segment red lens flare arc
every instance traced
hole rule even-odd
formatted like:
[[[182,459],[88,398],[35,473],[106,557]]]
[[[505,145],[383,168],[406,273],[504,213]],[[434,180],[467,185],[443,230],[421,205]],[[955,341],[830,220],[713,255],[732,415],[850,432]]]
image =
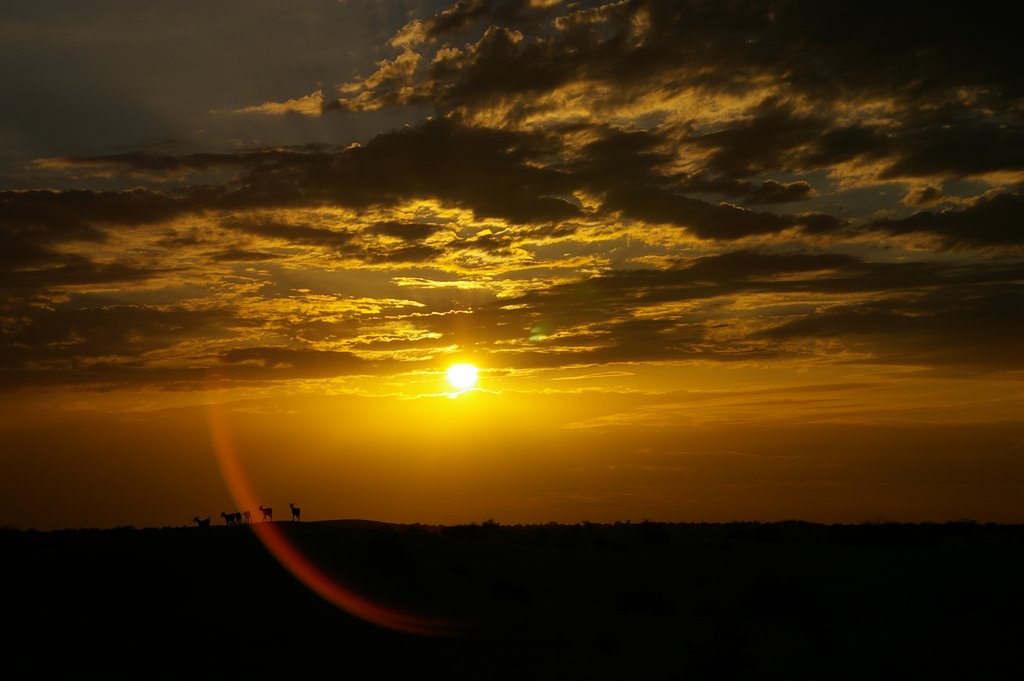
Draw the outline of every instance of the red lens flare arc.
[[[301,582],[324,599],[343,610],[368,622],[401,632],[424,635],[445,636],[458,634],[458,628],[452,623],[403,612],[377,603],[355,592],[329,575],[305,555],[277,524],[269,521],[250,525],[257,537],[269,552]],[[246,474],[224,408],[213,405],[208,407],[208,418],[217,461],[230,494],[241,508],[258,508],[261,504]]]

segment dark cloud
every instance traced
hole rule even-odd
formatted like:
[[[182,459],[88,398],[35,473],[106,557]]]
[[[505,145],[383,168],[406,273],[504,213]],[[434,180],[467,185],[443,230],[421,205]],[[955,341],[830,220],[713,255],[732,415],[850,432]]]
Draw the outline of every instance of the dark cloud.
[[[947,198],[939,187],[932,185],[925,185],[912,188],[901,200],[904,205],[921,208],[941,203]]]
[[[91,383],[144,386],[184,382],[199,385],[208,380],[253,381],[321,377],[357,373],[381,364],[366,362],[348,353],[281,346],[244,347],[246,333],[287,323],[267,316],[240,315],[226,307],[197,310],[121,304],[85,306],[64,304],[44,308],[37,305],[23,304],[0,309],[0,387],[9,389],[29,386]],[[170,352],[177,358],[172,364],[153,360],[153,353]],[[239,346],[216,353],[200,349],[226,343]],[[308,326],[297,322],[292,330],[300,333]],[[336,333],[343,326],[335,324],[331,329]],[[188,346],[191,350],[178,349],[179,343]]]
[[[375,264],[385,263],[394,264],[406,263],[411,264],[427,263],[436,260],[445,254],[445,249],[435,246],[420,244],[413,244],[391,248],[375,247],[349,251],[348,254],[353,256],[362,261]]]
[[[103,239],[102,227],[112,225],[134,225],[155,223],[180,214],[184,207],[167,195],[147,189],[140,188],[119,192],[105,192],[86,190],[54,191],[45,190],[0,192],[0,228],[5,236],[21,237],[39,243],[74,240],[85,241],[99,241]]]
[[[336,107],[373,119],[383,105],[422,105],[434,111],[429,118],[345,145],[298,145],[172,155],[142,151],[43,159],[32,172],[95,182],[89,189],[0,191],[0,336],[5,384],[46,380],[199,381],[211,369],[229,380],[266,381],[380,371],[382,365],[316,346],[319,341],[422,352],[455,346],[500,354],[503,367],[699,359],[718,361],[794,356],[802,341],[835,340],[887,362],[940,366],[1017,366],[1009,341],[1021,331],[996,313],[1018,307],[1024,198],[998,184],[1024,170],[1022,59],[1011,22],[999,22],[1001,9],[764,0],[719,3],[640,0],[538,4],[524,0],[465,0],[407,27],[389,43],[400,53],[377,62],[377,72],[342,86]],[[394,295],[383,269],[451,281],[453,267],[476,266],[474,286],[494,286],[479,294],[447,288],[416,290],[417,317],[361,311],[334,322],[280,311],[286,304],[262,296],[275,285],[297,291],[311,262],[368,265],[366,295]],[[877,235],[933,237],[951,254],[899,253],[899,240],[870,241]],[[362,324],[412,326],[418,333],[361,337]],[[358,275],[326,267],[310,275],[349,285]],[[190,257],[192,274],[210,273],[210,281],[178,281],[174,274]],[[737,240],[762,244],[764,249],[709,253]],[[681,92],[702,106],[691,117],[671,99]],[[213,292],[220,308],[202,313],[186,309]],[[906,214],[904,207],[953,206],[880,220],[864,216]],[[101,303],[87,287],[125,289]],[[168,282],[151,296],[138,285],[162,277]],[[137,182],[147,186],[119,191],[95,190]]]
[[[852,339],[854,349],[870,352],[874,362],[936,367],[957,366],[980,371],[1010,371],[1024,368],[1024,349],[1019,342],[1024,332],[1024,317],[1006,311],[1024,309],[1024,287],[1015,282],[1010,283],[940,288],[917,295],[862,303],[840,304],[793,319],[758,335],[773,340],[797,340],[811,338],[837,338]]]
[[[543,367],[621,362],[700,360],[720,362],[785,357],[807,351],[795,341],[829,337],[885,363],[950,367],[960,371],[984,371],[1017,366],[1022,356],[1015,343],[1022,330],[1016,316],[1005,314],[1021,304],[1022,267],[1009,262],[1000,267],[984,264],[952,266],[938,262],[881,263],[830,252],[764,252],[743,250],[694,258],[672,268],[620,270],[467,307],[460,314],[421,314],[414,321],[424,336],[363,343],[368,349],[389,350],[457,345],[487,357],[500,343],[502,367]],[[354,339],[364,322],[385,322],[379,314],[329,323],[312,318],[287,319],[270,310],[241,317],[229,309],[190,310],[136,305],[78,303],[43,307],[26,303],[1,310],[2,382],[8,388],[29,385],[72,383],[115,383],[121,385],[190,384],[210,379],[252,382],[371,373],[385,365],[345,352],[323,350],[305,345],[320,339]],[[196,348],[173,368],[151,360],[154,351],[181,355],[178,345]],[[245,339],[256,332],[277,334],[281,344],[251,347]],[[367,259],[417,259],[403,249],[363,254]],[[778,301],[733,309],[734,302],[748,300]],[[821,296],[846,298],[847,302],[820,303]]]
[[[458,0],[457,2],[439,12],[432,18],[425,23],[424,28],[425,32],[429,37],[433,37],[460,29],[475,19],[491,11],[493,3],[482,0]]]
[[[134,189],[123,192],[73,191],[16,191],[0,192],[0,239],[4,240],[0,254],[0,285],[8,291],[43,290],[56,286],[120,282],[137,282],[167,271],[165,267],[117,262],[97,262],[87,255],[68,251],[68,246],[77,247],[105,243],[110,229],[148,225],[178,215],[183,208],[167,195],[144,189]]]
[[[998,23],[1005,7],[937,9],[930,3],[912,2],[895,7],[873,2],[864,5],[767,0],[722,3],[629,0],[616,3],[572,3],[543,8],[542,13],[556,15],[552,23],[522,2],[459,2],[419,25],[436,50],[400,89],[390,82],[361,91],[359,103],[432,103],[440,112],[485,110],[500,103],[509,120],[524,120],[559,103],[546,97],[571,84],[602,92],[591,104],[598,107],[688,87],[711,93],[746,93],[766,82],[777,84],[776,95],[752,107],[744,116],[690,132],[687,142],[713,151],[706,169],[728,179],[782,171],[807,171],[856,160],[881,162],[886,178],[919,177],[943,173],[965,176],[1024,168],[1020,113],[1024,87],[1024,57],[1008,47],[1016,38],[1012,29]],[[887,101],[889,110],[857,120],[857,101]],[[436,44],[442,36],[471,33],[480,37],[462,47]],[[775,192],[750,201],[767,203],[782,200]]]
[[[304,224],[291,224],[250,219],[228,216],[221,221],[223,225],[251,235],[288,243],[315,246],[336,250],[342,250],[352,242],[355,236],[354,232],[316,227]]]
[[[602,211],[641,221],[681,226],[703,239],[726,240],[777,233],[796,227],[810,234],[843,234],[847,221],[821,212],[782,214],[746,209],[741,204],[785,203],[814,197],[810,182],[739,179],[786,165],[788,157],[796,169],[878,152],[869,142],[879,135],[861,136],[850,128],[827,129],[824,119],[798,116],[777,101],[759,104],[755,117],[737,126],[690,139],[713,150],[706,173],[680,174],[668,170],[673,157],[667,132],[606,129],[567,161],[559,138],[554,133],[501,131],[465,125],[453,118],[437,119],[400,131],[379,135],[363,147],[246,154],[223,159],[223,164],[238,164],[244,172],[226,183],[187,187],[172,195],[141,189],[119,192],[7,192],[6,230],[12,235],[12,258],[44,258],[48,241],[103,238],[103,230],[111,225],[143,224],[206,210],[226,214],[269,208],[335,206],[363,210],[426,197],[472,210],[478,218],[500,218],[519,224],[559,222],[583,215],[579,206],[567,198],[581,189],[602,196]],[[985,219],[971,234],[952,214],[876,222],[873,228],[891,232],[928,231],[965,245],[1014,243],[1014,199],[1003,198],[988,210],[981,203],[966,212],[964,220]],[[351,232],[298,225],[247,223],[245,218],[229,218],[228,223],[252,234],[297,243],[343,249],[354,239]],[[391,222],[371,226],[367,231],[418,243],[440,228],[434,224]],[[411,250],[397,260],[422,261],[430,251],[421,247],[418,253]],[[716,193],[727,200],[716,204],[690,195]],[[184,170],[198,157],[181,157],[177,167]],[[883,146],[894,154],[900,143],[889,138]],[[207,155],[198,160],[201,168],[216,163]],[[378,252],[370,257],[378,262],[392,257]]]
[[[756,182],[702,172],[687,174],[673,173],[670,166],[676,157],[668,131],[647,130],[641,131],[609,128],[602,130],[586,130],[590,134],[601,132],[600,137],[584,146],[565,167],[591,191],[608,194],[605,208],[612,210],[625,210],[632,215],[657,217],[655,221],[694,226],[695,233],[705,237],[725,239],[738,235],[776,231],[790,226],[793,221],[762,214],[758,225],[746,213],[701,202],[687,194],[717,194],[734,201],[751,204],[774,204],[798,201],[813,197],[815,193],[807,181],[800,180],[783,184],[773,179]],[[743,222],[730,229],[716,228],[722,221]],[[562,134],[578,133],[582,127],[561,129]]]
[[[603,207],[605,211],[619,212],[628,217],[654,223],[667,223],[689,228],[693,233],[703,238],[731,239],[752,234],[775,232],[788,227],[785,220],[776,215],[752,213],[733,205],[715,205],[686,195],[683,191],[701,192],[731,190],[737,194],[738,182],[716,182],[701,176],[684,177],[661,171],[673,160],[674,155],[665,150],[666,136],[653,131],[631,131],[608,129],[596,140],[585,145],[568,167],[584,186],[593,192],[603,194]]]
[[[121,192],[103,192],[87,190],[61,191],[0,191],[0,239],[4,240],[0,254],[0,285],[7,294],[24,296],[58,287],[93,284],[136,283],[170,272],[171,268],[155,264],[97,261],[89,255],[69,251],[69,247],[78,249],[107,242],[109,230],[145,226],[180,215],[185,209],[182,203],[161,193],[145,189],[133,189]]]
[[[55,288],[102,284],[137,284],[173,272],[171,268],[143,267],[121,263],[98,263],[80,255],[47,253],[37,258],[20,262],[8,268],[0,269],[0,285],[7,294],[18,297],[51,291]]]
[[[708,169],[728,178],[737,178],[781,171],[806,172],[853,161],[876,161],[900,155],[900,138],[883,125],[839,124],[825,115],[798,113],[789,105],[770,97],[749,110],[747,118],[739,122],[726,122],[720,129],[688,138],[688,142],[713,151],[707,161]]]
[[[553,12],[554,8],[546,8],[529,0],[457,0],[456,2],[421,23],[424,36],[432,40],[462,32],[467,28],[482,21],[517,25],[527,20],[532,25]]]
[[[573,181],[562,172],[534,163],[549,144],[545,137],[465,126],[448,119],[437,119],[403,130],[379,135],[364,146],[335,151],[317,147],[301,151],[191,156],[175,159],[161,158],[158,165],[184,172],[204,170],[213,166],[239,165],[242,171],[237,178],[221,183],[183,188],[175,197],[147,190],[102,193],[83,192],[8,193],[10,221],[33,220],[96,238],[91,225],[111,223],[148,223],[196,211],[240,211],[264,208],[335,206],[361,209],[421,198],[435,198],[447,204],[468,208],[482,218],[501,218],[520,223],[556,221],[579,215],[579,208],[561,197],[572,193]],[[34,199],[45,207],[39,213],[30,204]],[[138,164],[140,159],[133,156],[125,162]]]
[[[349,258],[372,264],[388,263],[392,264],[428,262],[442,256],[445,251],[437,246],[415,243],[438,230],[438,226],[412,223],[408,224],[396,222],[373,224],[366,230],[373,234],[383,234],[402,237],[404,243],[396,245],[378,245],[368,246],[360,243],[357,238],[357,232],[317,227],[304,224],[291,224],[232,218],[226,218],[223,224],[253,236],[277,241],[289,246],[300,245],[325,249],[337,256]],[[224,254],[219,254],[216,259],[245,260],[265,260],[282,257],[271,254],[233,249]]]
[[[612,190],[606,195],[604,206],[609,210],[620,211],[626,216],[652,223],[666,223],[684,227],[695,235],[703,239],[732,240],[754,235],[771,234],[795,227],[804,228],[813,232],[826,232],[839,229],[845,224],[842,220],[825,214],[815,213],[788,215],[752,211],[730,203],[713,204],[662,188],[649,186],[627,187]]]
[[[409,345],[417,347],[456,344],[485,356],[498,347],[515,349],[500,353],[501,366],[534,367],[626,361],[662,361],[700,358],[713,361],[730,361],[779,355],[780,351],[763,341],[738,337],[725,344],[707,336],[713,319],[727,320],[730,315],[717,309],[732,297],[775,292],[806,292],[875,287],[873,280],[883,278],[871,273],[873,266],[850,256],[825,253],[766,253],[739,251],[701,258],[668,270],[640,269],[610,271],[602,275],[473,306],[459,314],[419,317],[416,322],[440,337],[435,340],[421,340]],[[690,313],[656,312],[659,305],[693,304]],[[899,275],[907,281],[921,281],[922,273],[918,270]]]
[[[748,203],[759,204],[767,204],[786,203],[804,200],[813,197],[815,193],[810,184],[803,180],[786,183],[781,183],[775,180],[770,179],[751,187],[745,182],[735,189],[727,191],[726,194],[742,196]]]
[[[227,329],[244,329],[249,323],[222,309],[198,310],[166,309],[155,306],[112,304],[86,307],[80,304],[51,304],[44,306],[26,302],[0,307],[0,383],[7,387],[38,383],[55,384],[114,380],[131,383],[154,383],[163,369],[146,358],[147,353],[174,348],[179,343],[222,337]],[[191,363],[201,362],[201,357],[191,357]]]
[[[392,221],[373,223],[366,229],[369,233],[398,238],[407,241],[417,241],[425,239],[444,229],[444,225]]]
[[[585,132],[600,135],[597,139],[586,144],[577,153],[577,157],[567,164],[567,169],[587,183],[601,187],[613,186],[624,182],[631,183],[643,178],[663,179],[671,174],[661,171],[676,158],[668,149],[669,141],[664,132],[649,130],[626,130],[611,128],[589,128],[581,125],[561,127],[557,132],[563,135],[569,135]]]
[[[476,312],[459,326],[445,324],[435,328],[454,337],[480,338],[484,349],[495,340],[495,327],[521,331],[522,353],[501,360],[528,366],[560,366],[564,364],[698,359],[724,361],[788,356],[805,351],[788,344],[793,341],[822,338],[842,338],[852,350],[876,353],[874,361],[904,365],[957,367],[966,372],[1018,367],[1024,355],[1017,347],[1021,321],[1005,312],[1017,306],[1024,291],[1017,282],[1024,272],[1018,264],[997,268],[981,265],[952,268],[940,263],[878,263],[833,253],[769,253],[738,251],[700,258],[669,270],[622,270],[528,294],[510,301],[522,307]],[[729,311],[731,303],[749,296],[768,296],[770,300],[784,293],[788,302],[754,308],[746,312]],[[855,302],[822,306],[818,296],[851,296]],[[685,312],[673,312],[679,303],[686,303]],[[731,330],[725,338],[716,332],[720,329]]]
[[[617,3],[573,3],[556,7],[558,31],[541,30],[532,38],[514,42],[487,28],[481,41],[470,46],[458,68],[442,71],[447,80],[439,90],[450,104],[520,92],[546,90],[573,81],[600,80],[632,90],[649,88],[652,83],[699,84],[733,89],[767,76],[806,96],[829,100],[868,95],[894,96],[913,101],[966,88],[984,90],[1009,98],[1024,95],[1024,85],[1019,76],[1022,57],[1011,47],[1016,37],[1006,7],[952,6],[940,9],[923,1],[902,3],[897,7],[881,2],[849,4],[818,3],[807,0],[753,0],[727,3],[681,2],[674,0],[629,0]],[[524,3],[459,2],[424,24],[431,38],[474,25],[481,30],[491,25],[506,26]]]
[[[222,364],[234,366],[227,375],[233,378],[319,378],[364,371],[371,365],[349,352],[271,347],[248,347],[232,349],[221,354],[219,358]]]
[[[969,176],[1002,171],[1024,170],[1024,121],[1018,108],[996,112],[979,109],[978,105],[957,104],[944,106],[922,112],[909,112],[893,132],[895,158],[882,174],[884,179],[941,175]]]
[[[435,197],[443,201],[472,209],[478,216],[504,218],[514,222],[541,222],[565,219],[580,214],[577,207],[558,197],[572,192],[571,178],[555,170],[526,163],[543,153],[547,141],[540,137],[461,126],[450,120],[434,120],[416,128],[377,137],[364,147],[351,151],[352,173],[384,181],[376,189],[388,189],[401,198]]]
[[[497,233],[485,232],[457,241],[450,245],[453,250],[466,251],[480,251],[494,255],[509,255],[520,236],[517,231],[505,230]]]
[[[203,173],[243,167],[254,167],[262,165],[272,165],[297,155],[331,151],[338,148],[323,144],[307,144],[294,146],[257,149],[235,153],[205,153],[185,154],[176,156],[148,151],[137,151],[93,156],[61,157],[37,161],[37,166],[54,170],[77,170],[99,174],[117,174],[125,176],[147,176],[156,178],[175,177],[196,173]]]
[[[724,122],[720,129],[689,137],[687,142],[712,151],[706,163],[709,170],[727,178],[738,178],[779,171],[808,172],[850,162],[877,162],[884,166],[879,176],[883,179],[926,177],[937,175],[963,177],[999,171],[1024,169],[1024,131],[1018,114],[998,116],[965,108],[944,106],[940,111],[905,111],[898,119],[866,124],[840,124],[829,115],[798,113],[789,105],[770,97],[748,111],[748,117],[738,122]]]
[[[870,224],[868,228],[896,235],[916,233],[938,236],[948,247],[975,247],[1018,246],[1024,243],[1024,196],[1012,193],[998,193],[991,196],[982,197],[964,209],[950,209],[936,213],[928,211],[917,212],[907,218],[878,220]]]
[[[793,69],[787,80],[796,87],[810,92],[837,95],[867,92],[892,94],[914,100],[930,98],[936,91],[952,92],[960,88],[990,89],[1007,97],[1017,97],[1024,93],[1024,84],[1019,77],[1020,54],[1014,54],[1006,41],[1014,30],[1005,24],[1008,8],[1002,5],[948,5],[940,8],[922,1],[901,3],[897,8],[880,1],[852,4],[825,4],[804,0],[798,2],[773,4],[774,25],[766,39],[772,48],[790,56],[782,67]]]
[[[474,308],[466,314],[426,318],[421,321],[440,335],[439,344],[460,343],[488,354],[495,342],[520,341],[515,353],[502,353],[501,363],[525,362],[532,366],[631,360],[631,356],[668,361],[700,358],[717,361],[787,355],[793,352],[777,341],[790,339],[760,332],[792,322],[795,315],[813,317],[823,296],[872,300],[880,294],[907,300],[940,290],[952,301],[965,291],[994,290],[1014,283],[1024,272],[1020,266],[1008,264],[1001,268],[978,265],[953,268],[941,263],[879,263],[837,253],[769,253],[745,250],[701,257],[672,268],[616,270]],[[734,302],[746,299],[778,302],[753,305],[741,313],[730,309]],[[727,342],[716,334],[717,328],[747,329],[731,333]]]
[[[500,218],[519,223],[555,221],[579,215],[579,208],[559,197],[572,192],[572,179],[556,170],[529,163],[544,151],[545,137],[464,126],[450,119],[436,119],[404,130],[378,135],[365,145],[334,153],[310,153],[294,155],[247,169],[235,182],[193,190],[189,198],[205,208],[225,211],[269,207],[332,205],[357,209],[392,205],[413,199],[434,198],[446,204],[468,208],[481,218]]]
[[[232,248],[216,253],[212,256],[212,260],[219,262],[255,262],[278,259],[280,256],[270,253],[246,250],[235,248]]]

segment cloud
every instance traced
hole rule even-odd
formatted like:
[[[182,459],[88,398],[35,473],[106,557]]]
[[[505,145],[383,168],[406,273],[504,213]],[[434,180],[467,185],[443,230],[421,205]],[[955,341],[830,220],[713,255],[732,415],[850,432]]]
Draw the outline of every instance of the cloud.
[[[37,190],[0,192],[0,205],[2,212],[0,227],[6,235],[20,236],[39,242],[70,239],[94,241],[103,239],[102,227],[106,225],[149,224],[165,220],[180,213],[182,209],[171,197],[155,191],[139,188],[118,192],[105,192],[88,190],[60,191]]]
[[[159,154],[146,151],[136,151],[96,156],[47,158],[36,161],[33,166],[49,170],[84,171],[89,177],[114,177],[133,176],[157,178],[181,178],[192,174],[228,171],[265,165],[271,166],[282,163],[299,155],[309,155],[330,151],[334,147],[322,144],[307,144],[288,147],[273,147],[230,153],[219,153],[209,152],[180,155]]]
[[[237,109],[216,111],[211,113],[253,113],[275,115],[295,114],[307,116],[320,116],[324,107],[324,93],[321,89],[304,96],[279,102],[270,101]]]
[[[421,88],[412,87],[422,57],[417,53],[407,49],[393,59],[377,62],[378,69],[372,75],[338,86],[342,96],[326,105],[324,110],[371,111],[386,105],[411,104],[426,99],[426,92]]]
[[[910,207],[919,208],[929,207],[942,203],[950,199],[942,191],[940,187],[930,184],[913,186],[901,200],[902,204]]]
[[[1018,173],[1024,170],[1024,125],[1013,102],[993,102],[995,109],[987,109],[980,102],[966,101],[946,103],[939,100],[922,111],[908,111],[894,131],[894,159],[881,175],[883,179],[907,177],[927,177],[947,175],[967,177],[1009,171]]]
[[[288,244],[302,244],[323,247],[340,251],[350,245],[355,237],[354,233],[346,230],[339,230],[316,227],[304,224],[291,224],[280,222],[270,222],[250,218],[227,216],[220,223],[226,226],[248,234]]]
[[[467,28],[476,25],[528,23],[534,25],[550,16],[560,0],[458,0],[426,21],[415,20],[404,27],[395,38],[412,34],[420,36],[424,39],[434,40],[464,32]]]
[[[374,223],[368,227],[367,231],[374,234],[392,237],[407,241],[419,241],[427,238],[440,231],[445,230],[444,226],[435,224],[409,223],[393,221]]]
[[[787,203],[804,200],[815,197],[817,193],[808,182],[804,180],[782,183],[772,179],[768,179],[756,185],[741,183],[737,187],[722,190],[727,194],[742,196],[747,202],[755,204],[770,204]]]
[[[276,347],[247,347],[228,350],[219,357],[220,362],[232,368],[225,372],[227,376],[248,380],[278,378],[319,378],[351,373],[361,370],[365,371],[370,364],[349,352],[291,349]],[[214,369],[215,374],[222,369]]]
[[[0,251],[0,282],[6,290],[21,292],[69,285],[122,282],[136,282],[150,278],[168,268],[119,262],[97,262],[68,248],[100,245],[106,242],[112,229],[157,223],[179,214],[182,208],[166,195],[143,189],[134,189],[122,192],[72,191],[0,191],[0,234],[5,245]]]
[[[971,286],[947,287],[896,298],[830,306],[813,314],[804,315],[763,332],[761,336],[774,340],[804,340],[808,338],[840,338],[852,340],[858,348],[870,353],[870,358],[862,361],[934,367],[960,367],[969,371],[1012,371],[1024,368],[1024,353],[1020,349],[1018,340],[1024,330],[1024,324],[1019,315],[1007,314],[1008,310],[1019,309],[1024,302],[1024,287],[1015,282]]]
[[[218,262],[255,262],[279,259],[281,257],[274,254],[262,252],[245,250],[237,248],[230,248],[212,255],[212,260]]]
[[[213,370],[230,382],[284,381],[386,371],[470,350],[502,367],[535,368],[650,362],[875,362],[979,371],[1016,363],[1006,339],[1020,332],[995,311],[1019,303],[1021,198],[1020,55],[998,42],[1013,31],[979,15],[920,4],[852,7],[799,1],[718,3],[633,0],[576,3],[464,0],[398,29],[360,77],[290,100],[270,101],[241,109],[264,117],[219,116],[222,125],[284,125],[303,131],[356,121],[381,130],[351,142],[206,148],[179,155],[110,147],[115,153],[47,157],[29,169],[44,188],[0,191],[0,284],[8,295],[0,308],[0,339],[8,387],[46,381],[196,382]],[[408,125],[387,126],[388,107],[431,115]],[[345,118],[310,119],[328,110],[346,110]],[[954,330],[976,315],[978,333]]]
[[[502,355],[502,362],[520,366],[560,366],[587,363],[701,360],[723,362],[804,357],[819,362],[863,361],[916,366],[942,366],[972,372],[1019,368],[1024,356],[1014,348],[1021,323],[1004,312],[1019,303],[1021,266],[1010,264],[998,269],[980,265],[952,270],[940,263],[878,263],[833,253],[767,253],[743,250],[702,257],[671,269],[617,271],[532,292],[502,302],[504,307],[462,322],[467,334],[493,343],[494,338],[484,330],[498,327],[522,329],[520,353]],[[529,329],[540,324],[546,331],[535,340],[529,340]],[[815,344],[828,338],[840,341],[840,345]]]
[[[360,110],[413,103],[430,104],[442,115],[458,111],[471,119],[505,127],[536,125],[546,116],[589,120],[593,125],[619,114],[624,121],[645,115],[664,121],[675,119],[686,129],[685,146],[709,152],[702,165],[714,175],[735,179],[782,171],[805,172],[848,164],[869,165],[880,179],[1024,172],[1019,111],[1021,57],[999,45],[1013,43],[1007,28],[994,25],[989,12],[937,11],[926,3],[901,4],[900,8],[828,6],[797,0],[786,2],[749,1],[712,6],[706,3],[652,0],[622,2],[553,4],[540,8],[529,2],[457,2],[428,20],[415,20],[399,32],[402,54],[369,77],[341,86],[340,92],[359,93],[356,98],[342,98],[337,107]],[[679,92],[727,115],[711,116],[694,102],[691,120],[677,118]],[[797,193],[768,192],[749,195],[750,202],[769,203],[800,198]],[[428,66],[398,69],[398,64],[413,64],[413,47]],[[476,42],[440,43],[441,39],[478,35]],[[874,12],[886,17],[884,29],[878,27]],[[737,104],[742,94],[754,99],[749,105]],[[387,75],[397,69],[402,78]]]
[[[47,253],[35,258],[34,267],[27,267],[24,259],[12,267],[0,269],[0,283],[9,294],[31,295],[38,292],[64,288],[92,285],[139,284],[172,271],[168,268],[134,266],[122,263],[96,263],[82,256]]]
[[[544,140],[530,135],[463,126],[450,119],[437,119],[404,130],[378,135],[365,145],[338,152],[295,155],[276,163],[252,168],[235,184],[195,195],[204,198],[209,206],[222,209],[251,206],[332,204],[357,209],[393,205],[406,200],[433,198],[449,205],[471,209],[479,218],[499,218],[518,223],[548,222],[579,215],[579,208],[560,197],[572,193],[572,179],[555,169],[530,163]]]
[[[602,81],[625,87],[626,93],[650,88],[654,82],[732,88],[765,80],[775,80],[806,97],[827,100],[872,95],[897,96],[914,102],[936,91],[953,94],[961,89],[982,90],[1013,98],[1022,94],[1014,67],[1020,60],[1008,47],[1013,31],[987,13],[960,8],[941,12],[924,2],[903,3],[897,8],[874,3],[864,6],[828,5],[801,0],[788,2],[748,1],[717,5],[669,0],[638,0],[609,3],[574,3],[538,8],[535,3],[458,1],[428,20],[411,23],[399,35],[415,34],[427,40],[481,29],[487,38],[470,46],[468,57],[457,70],[446,69],[442,90],[466,104],[504,93],[553,89],[574,81]],[[536,34],[509,50],[495,50],[494,40],[502,36],[488,27],[531,28]],[[885,16],[884,26],[879,27],[878,16]]]
[[[513,224],[557,223],[585,216],[575,194],[583,191],[598,198],[599,214],[682,227],[700,239],[731,240],[798,230],[817,235],[847,233],[847,220],[818,211],[785,214],[753,210],[739,204],[780,204],[809,200],[818,195],[808,181],[748,180],[734,177],[768,170],[722,150],[763,135],[758,127],[740,129],[734,136],[711,136],[716,150],[709,158],[708,170],[692,174],[674,172],[668,132],[577,127],[593,140],[573,149],[552,133],[503,131],[466,125],[453,118],[444,118],[376,137],[365,145],[342,149],[318,147],[250,152],[234,155],[208,154],[175,158],[132,155],[104,158],[103,162],[132,168],[187,173],[215,167],[239,167],[243,172],[226,183],[187,187],[172,195],[141,189],[119,192],[34,192],[5,194],[8,226],[30,220],[71,237],[101,239],[101,225],[155,222],[202,211],[240,211],[273,208],[330,206],[361,210],[428,198],[472,211],[477,219],[498,218]],[[985,199],[969,209],[963,220],[985,220],[971,235],[952,213],[873,221],[869,228],[890,233],[928,232],[962,245],[1013,244],[1014,198]],[[307,228],[275,229],[253,226],[247,231],[294,242],[341,246],[352,239],[345,232]],[[423,226],[392,232],[411,240],[429,237]],[[773,105],[767,109],[769,118],[790,116]],[[725,199],[715,203],[693,196],[717,193]],[[743,153],[766,159],[777,154],[750,149]],[[708,135],[699,141],[712,145]]]
[[[867,228],[895,235],[922,234],[936,236],[947,248],[960,247],[984,247],[1019,246],[1024,243],[1024,195],[1000,192],[981,197],[963,209],[953,208],[938,212],[924,211],[917,212],[907,218],[878,220],[870,224]]]
[[[778,170],[806,171],[864,158],[879,158],[888,153],[890,142],[882,129],[857,124],[838,125],[823,115],[799,113],[793,107],[774,98],[767,98],[746,112],[745,118],[739,121],[730,121],[719,129],[690,137],[687,141],[711,152],[706,162],[708,169],[727,177],[745,177]]]
[[[695,235],[703,239],[733,240],[748,236],[778,233],[793,227],[807,228],[812,231],[823,232],[839,229],[844,224],[842,220],[828,215],[811,213],[795,215],[781,215],[765,212],[757,212],[729,203],[712,204],[661,188],[645,187],[624,187],[608,192],[604,204],[607,209],[622,211],[624,215],[648,222],[672,224],[686,228]]]
[[[120,383],[157,384],[168,368],[165,363],[156,361],[161,353],[172,352],[181,345],[194,344],[199,338],[221,338],[227,328],[242,328],[247,324],[224,309],[193,310],[145,305],[105,305],[90,307],[51,303],[48,307],[23,303],[2,308],[4,327],[0,339],[0,383],[8,388],[40,382],[50,384],[116,381]]]
[[[543,137],[460,125],[457,121],[439,118],[404,130],[378,135],[367,144],[340,150],[319,146],[291,149],[272,149],[234,154],[207,154],[173,157],[134,154],[85,159],[65,159],[66,165],[98,165],[140,172],[189,174],[215,168],[238,167],[242,172],[234,178],[219,184],[185,186],[172,195],[141,189],[119,192],[72,191],[56,192],[6,192],[1,196],[10,224],[32,220],[68,232],[72,229],[96,239],[99,233],[93,225],[155,222],[199,211],[231,211],[284,207],[330,205],[359,209],[430,197],[452,205],[468,208],[483,218],[494,217],[516,222],[543,222],[577,216],[579,208],[561,197],[571,195],[574,184],[565,173],[533,162],[545,143]]]

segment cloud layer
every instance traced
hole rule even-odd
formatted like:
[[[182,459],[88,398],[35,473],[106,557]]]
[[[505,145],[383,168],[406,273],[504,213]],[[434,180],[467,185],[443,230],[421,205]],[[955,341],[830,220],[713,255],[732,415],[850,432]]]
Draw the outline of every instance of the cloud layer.
[[[598,3],[464,0],[411,19],[378,45],[376,65],[362,75],[343,74],[330,86],[310,82],[302,95],[206,109],[226,118],[335,121],[358,115],[367,126],[397,110],[417,121],[346,143],[258,144],[175,153],[147,148],[33,159],[20,180],[34,185],[0,191],[0,385],[9,390],[41,385],[154,386],[190,391],[211,380],[246,385],[432,369],[461,352],[508,370],[630,363],[736,363],[879,364],[967,374],[1022,370],[1019,346],[1024,212],[1023,64],[1011,26],[979,8],[938,8],[926,3],[837,5],[807,2],[680,3],[645,0]]]

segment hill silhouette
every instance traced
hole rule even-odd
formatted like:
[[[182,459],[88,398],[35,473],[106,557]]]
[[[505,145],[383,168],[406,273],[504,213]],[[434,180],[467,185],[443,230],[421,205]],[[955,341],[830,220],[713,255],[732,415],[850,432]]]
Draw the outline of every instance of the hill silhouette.
[[[100,671],[109,676],[280,674],[385,678],[429,674],[431,678],[695,678],[854,679],[902,674],[915,678],[1004,678],[1017,668],[1024,592],[1024,526],[973,523],[825,525],[800,522],[699,524],[641,523],[506,526],[493,522],[452,526],[399,525],[363,520],[274,524],[312,562],[354,591],[389,607],[461,623],[459,636],[434,637],[403,634],[368,623],[327,603],[297,580],[266,549],[249,526],[0,532],[5,619],[14,626],[5,640],[7,668],[43,673]]]

